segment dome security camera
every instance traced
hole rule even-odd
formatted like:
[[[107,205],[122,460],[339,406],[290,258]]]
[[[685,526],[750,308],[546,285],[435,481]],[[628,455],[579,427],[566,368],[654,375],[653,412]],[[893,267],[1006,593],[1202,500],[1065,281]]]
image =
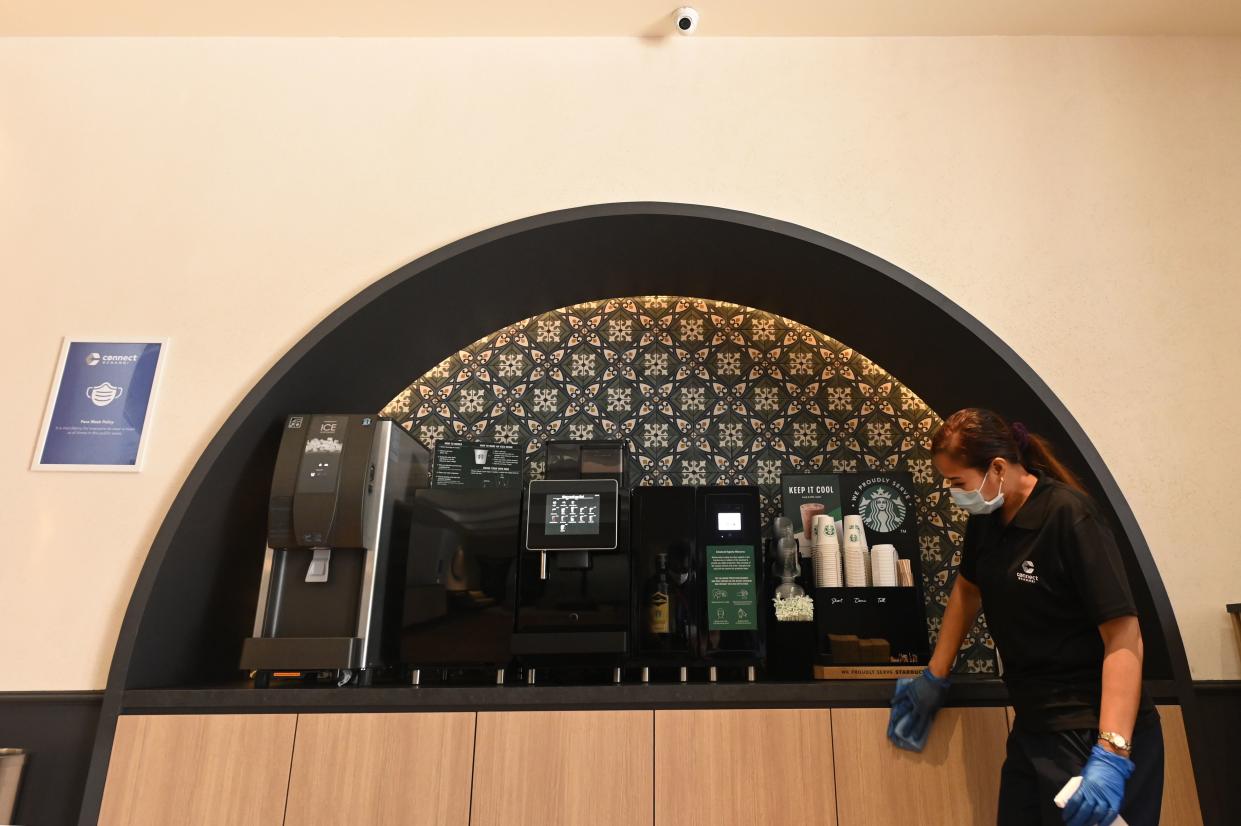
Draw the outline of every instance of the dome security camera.
[[[694,33],[697,29],[699,21],[699,14],[697,10],[687,6],[678,8],[674,13],[675,26],[679,34],[688,36]]]

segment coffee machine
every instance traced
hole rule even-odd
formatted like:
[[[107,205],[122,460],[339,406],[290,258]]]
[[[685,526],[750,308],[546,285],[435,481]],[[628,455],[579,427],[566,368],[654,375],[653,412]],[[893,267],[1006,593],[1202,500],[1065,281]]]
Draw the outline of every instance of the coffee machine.
[[[690,668],[706,668],[710,680],[715,681],[719,667],[744,667],[750,681],[765,657],[765,606],[760,603],[765,590],[758,489],[748,486],[713,486],[709,487],[639,487],[633,493],[633,549],[632,650],[629,664],[641,668],[643,681],[648,681],[652,669],[677,668],[683,683]]]
[[[273,676],[332,676],[340,686],[352,681],[368,685],[377,669],[396,664],[406,552],[409,542],[414,491],[428,486],[428,451],[392,420],[361,414],[299,414],[286,417],[275,466],[269,503],[267,545],[252,636],[244,641],[240,666],[255,673],[256,686],[266,686]]]
[[[522,489],[442,488],[415,490],[405,587],[401,635],[401,659],[408,669],[411,684],[422,685],[424,669],[450,671],[462,678],[493,670],[496,684],[504,684],[506,667],[511,659],[516,592],[517,563],[520,547]]]
[[[548,442],[545,452],[545,478],[528,482],[524,504],[513,651],[526,670],[527,682],[534,683],[537,666],[567,664],[613,667],[613,680],[619,682],[629,642],[630,575],[629,540],[629,498],[626,443],[619,441]]]

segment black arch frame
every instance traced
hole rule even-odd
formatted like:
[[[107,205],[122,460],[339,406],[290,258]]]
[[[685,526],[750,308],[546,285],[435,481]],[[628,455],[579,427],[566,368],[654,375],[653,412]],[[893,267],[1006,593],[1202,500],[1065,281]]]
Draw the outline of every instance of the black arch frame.
[[[760,308],[823,330],[870,356],[940,412],[978,404],[1013,414],[1060,445],[1116,527],[1134,590],[1143,613],[1149,678],[1172,680],[1184,712],[1202,800],[1207,800],[1206,772],[1189,668],[1173,611],[1146,541],[1119,487],[1080,425],[1033,370],[989,329],[943,295],[888,261],[817,231],[771,218],[716,207],[658,202],[628,202],[572,208],[524,218],[471,235],[413,261],[368,287],[318,324],[255,385],[212,439],[186,480],[154,540],[125,614],[111,667],[79,823],[96,822],[115,728],[125,690],[216,685],[236,678],[236,653],[251,621],[259,573],[267,488],[282,416],[289,410],[378,410],[400,387],[456,350],[507,324],[551,309],[601,297],[655,294],[701,296]],[[953,352],[953,368],[931,355],[938,347]]]

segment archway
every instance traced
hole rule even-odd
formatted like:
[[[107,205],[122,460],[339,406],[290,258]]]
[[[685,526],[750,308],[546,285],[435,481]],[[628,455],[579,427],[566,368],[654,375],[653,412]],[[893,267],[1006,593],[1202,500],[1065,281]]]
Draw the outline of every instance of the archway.
[[[502,225],[450,244],[403,267],[372,285],[327,317],[272,368],[239,405],[205,450],[174,501],[139,576],[122,625],[108,683],[81,818],[87,824],[98,811],[115,722],[130,689],[225,685],[237,679],[237,652],[252,620],[262,555],[267,489],[282,417],[291,410],[379,410],[412,376],[429,369],[447,353],[517,320],[557,307],[608,297],[671,294],[709,297],[789,317],[857,347],[911,387],[936,411],[981,404],[1015,416],[1058,443],[1114,524],[1145,625],[1148,679],[1173,680],[1193,743],[1198,725],[1185,655],[1171,606],[1142,533],[1120,490],[1083,430],[1028,365],[976,319],[910,274],[871,254],[804,227],[732,210],[667,203],[619,203],[552,212]],[[935,351],[955,354],[951,368],[934,358]]]

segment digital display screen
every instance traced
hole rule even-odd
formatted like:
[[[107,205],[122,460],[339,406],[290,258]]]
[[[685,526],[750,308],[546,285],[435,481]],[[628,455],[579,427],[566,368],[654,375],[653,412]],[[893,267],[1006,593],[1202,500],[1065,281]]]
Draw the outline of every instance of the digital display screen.
[[[717,530],[722,532],[729,531],[739,531],[742,529],[741,512],[719,512],[717,515]]]
[[[544,532],[550,536],[567,535],[600,534],[600,511],[601,495],[597,493],[567,494],[547,494],[546,502]]]

